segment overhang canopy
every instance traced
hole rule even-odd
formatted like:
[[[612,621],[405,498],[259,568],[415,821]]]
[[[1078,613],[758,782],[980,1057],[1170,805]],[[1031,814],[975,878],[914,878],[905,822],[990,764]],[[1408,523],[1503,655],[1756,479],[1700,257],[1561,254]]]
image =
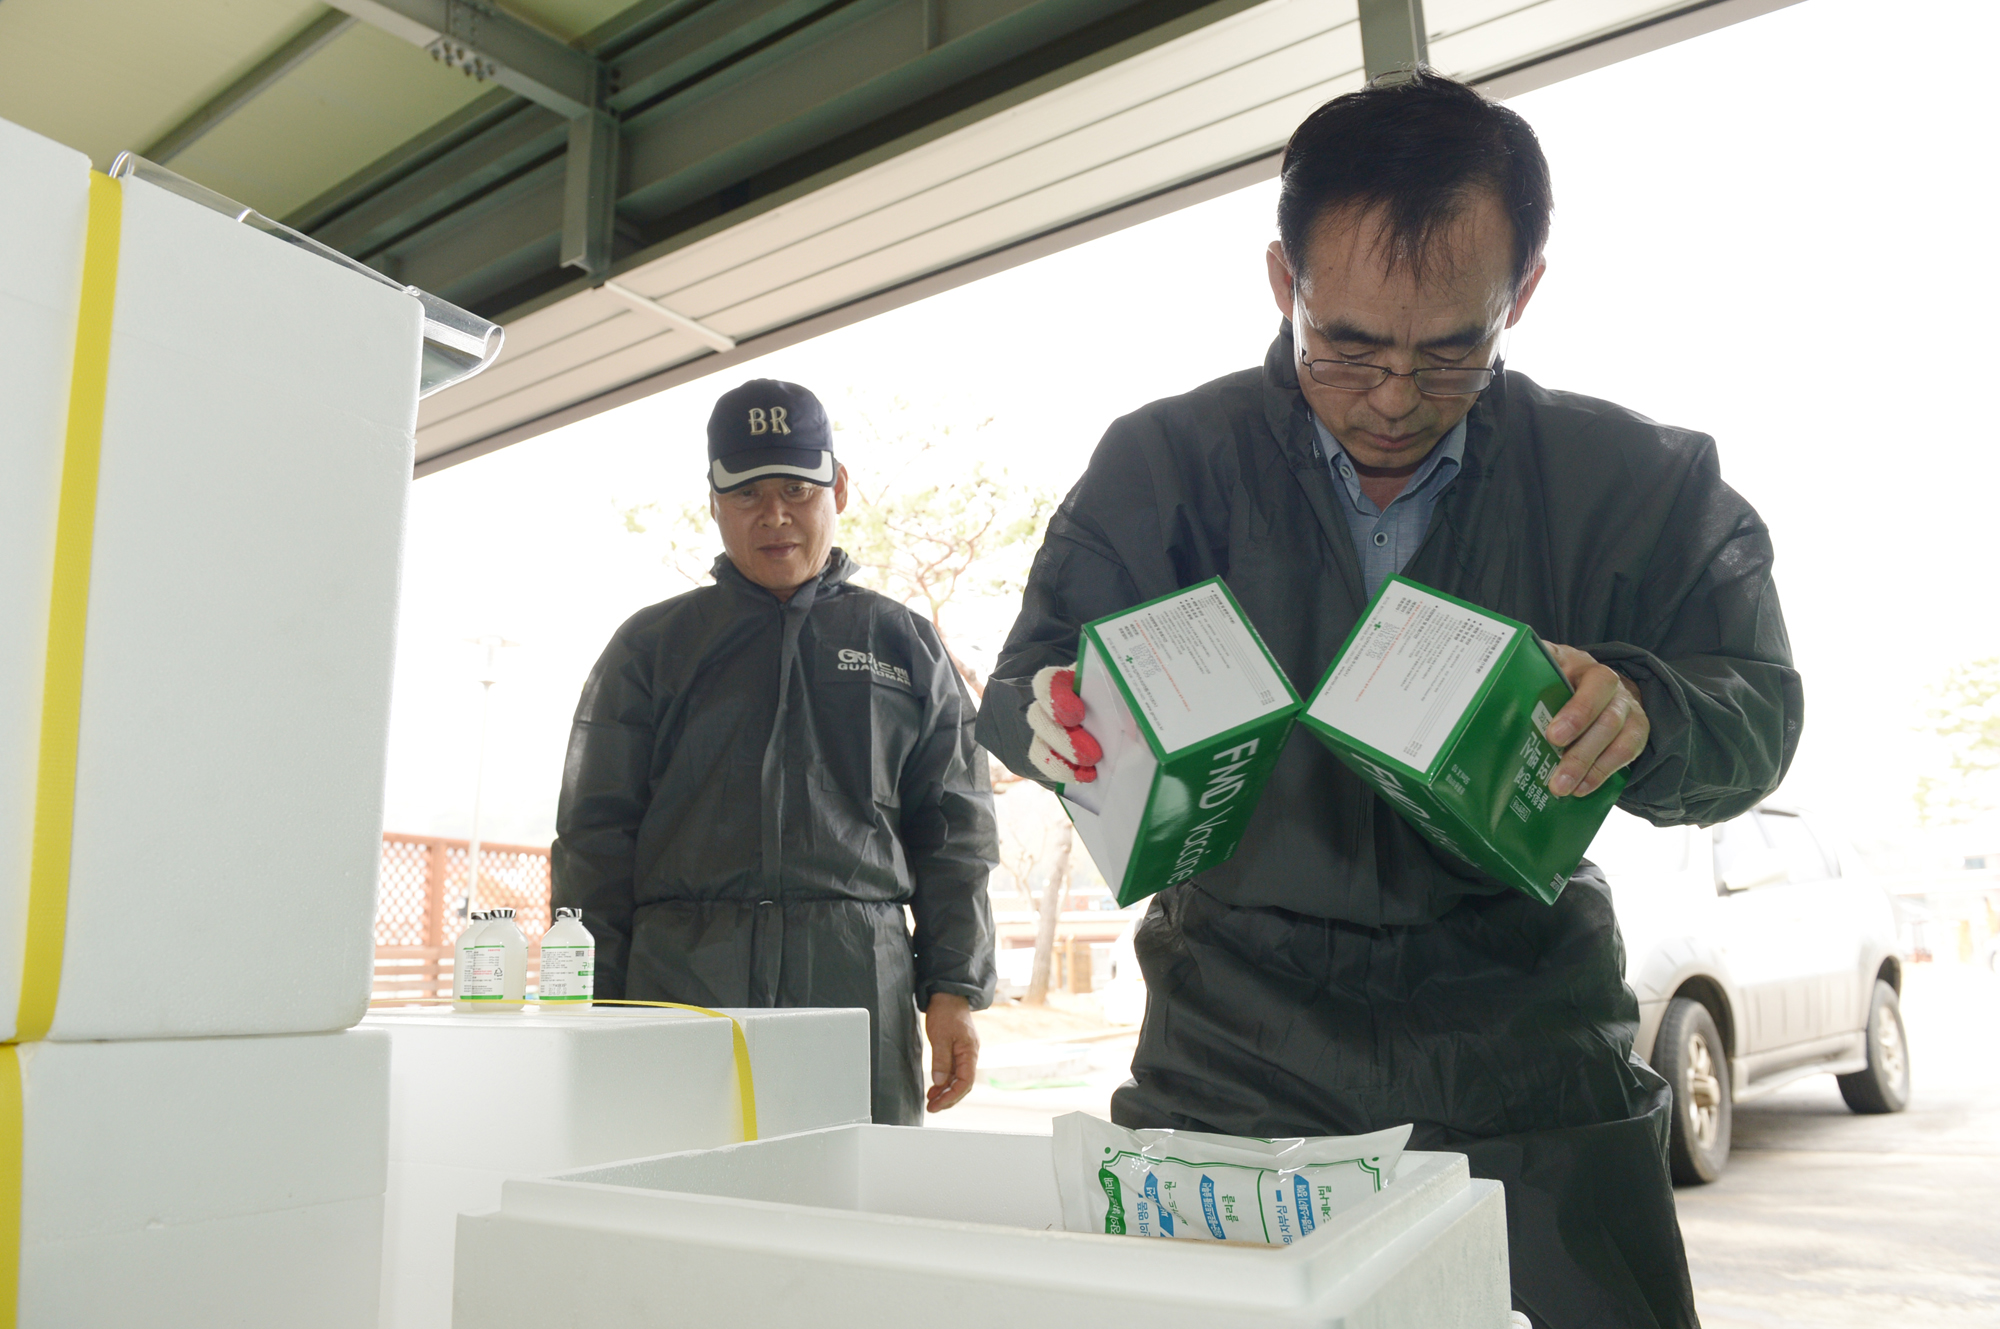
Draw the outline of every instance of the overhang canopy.
[[[419,473],[466,459],[852,321],[1273,174],[1284,138],[1310,108],[1412,54],[1503,97],[1794,2],[1789,0],[938,0],[398,0],[181,0],[173,4],[12,0],[0,5],[0,115],[89,152],[101,168],[128,147],[385,272],[506,325],[506,348],[493,368],[422,403]]]

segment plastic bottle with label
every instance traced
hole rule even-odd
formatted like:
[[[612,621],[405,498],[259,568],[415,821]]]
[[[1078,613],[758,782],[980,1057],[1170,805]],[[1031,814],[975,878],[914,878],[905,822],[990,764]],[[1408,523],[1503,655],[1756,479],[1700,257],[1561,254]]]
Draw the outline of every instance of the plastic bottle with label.
[[[516,911],[511,908],[499,908],[492,912],[487,931],[482,937],[482,945],[497,942],[503,947],[502,978],[501,986],[503,998],[508,1004],[500,1008],[515,1011],[523,1010],[526,994],[527,942],[516,921]]]
[[[539,1009],[554,1012],[588,1010],[593,996],[594,938],[580,922],[580,910],[563,906],[557,909],[555,921],[541,939]]]
[[[472,911],[456,942],[454,961],[454,1008],[463,1011],[488,1010],[501,993],[495,963],[498,958],[497,953],[481,949],[480,940],[492,918],[486,911]]]

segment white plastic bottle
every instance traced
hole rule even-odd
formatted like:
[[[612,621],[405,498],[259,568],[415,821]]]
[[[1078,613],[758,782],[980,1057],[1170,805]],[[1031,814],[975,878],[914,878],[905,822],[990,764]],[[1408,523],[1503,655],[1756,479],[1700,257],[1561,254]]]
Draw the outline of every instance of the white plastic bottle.
[[[463,1011],[490,1009],[502,992],[496,967],[502,954],[483,947],[481,941],[492,916],[484,911],[473,911],[457,940],[454,961],[454,1008]]]
[[[579,909],[563,907],[557,909],[555,921],[541,939],[539,1009],[550,1011],[575,1011],[589,1008],[593,996],[594,938],[581,923]]]
[[[493,910],[487,933],[482,935],[481,944],[499,943],[503,949],[501,986],[504,1000],[510,1004],[500,1007],[506,1010],[522,1011],[526,996],[526,976],[527,942],[516,921],[516,911],[510,907]]]

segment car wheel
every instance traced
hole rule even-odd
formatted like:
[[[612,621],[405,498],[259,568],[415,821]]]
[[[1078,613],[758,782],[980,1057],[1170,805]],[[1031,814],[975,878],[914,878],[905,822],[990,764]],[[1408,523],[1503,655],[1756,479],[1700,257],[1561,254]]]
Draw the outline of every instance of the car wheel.
[[[1714,1181],[1721,1173],[1729,1155],[1732,1123],[1732,1107],[1727,1056],[1712,1015],[1700,1002],[1677,998],[1669,1003],[1656,1038],[1653,1065],[1672,1087],[1673,1107],[1669,1152],[1673,1179],[1680,1184],[1700,1184]]]
[[[1866,1031],[1867,1069],[1836,1078],[1839,1089],[1849,1108],[1856,1113],[1877,1114],[1903,1111],[1910,1099],[1910,1062],[1897,992],[1887,982],[1876,981]]]

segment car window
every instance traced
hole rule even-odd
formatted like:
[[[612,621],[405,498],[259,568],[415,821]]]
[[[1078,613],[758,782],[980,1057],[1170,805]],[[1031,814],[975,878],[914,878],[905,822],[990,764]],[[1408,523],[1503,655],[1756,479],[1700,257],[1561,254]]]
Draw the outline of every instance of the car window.
[[[1603,869],[1610,880],[1641,876],[1655,876],[1680,872],[1686,868],[1688,835],[1684,828],[1658,828],[1638,817],[1614,808],[1589,847],[1585,857]]]
[[[1838,875],[1837,865],[1824,850],[1803,819],[1795,815],[1765,810],[1757,814],[1765,834],[1773,845],[1784,857],[1793,882],[1819,881]]]
[[[1740,878],[1744,870],[1769,853],[1770,847],[1752,816],[1745,815],[1714,828],[1714,866],[1717,883]]]

